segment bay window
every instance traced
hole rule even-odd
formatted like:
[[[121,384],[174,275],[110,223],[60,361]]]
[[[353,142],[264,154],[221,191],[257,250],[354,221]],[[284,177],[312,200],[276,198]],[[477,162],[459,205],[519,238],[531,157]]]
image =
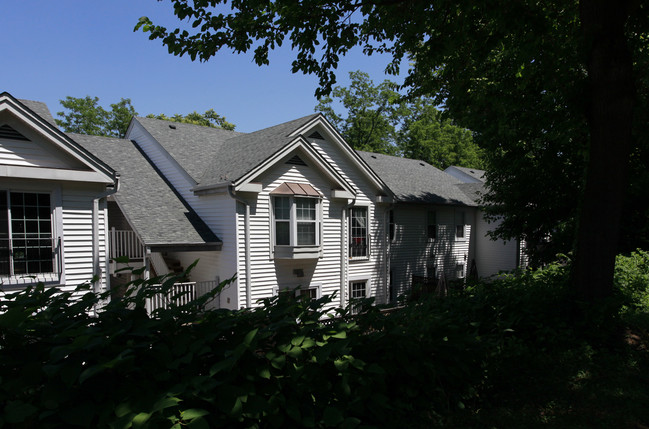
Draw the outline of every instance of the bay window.
[[[284,183],[271,193],[272,201],[272,213],[274,256],[280,258],[298,259],[303,258],[314,258],[319,256],[321,240],[321,216],[320,211],[321,201],[320,194],[311,186],[306,184]]]

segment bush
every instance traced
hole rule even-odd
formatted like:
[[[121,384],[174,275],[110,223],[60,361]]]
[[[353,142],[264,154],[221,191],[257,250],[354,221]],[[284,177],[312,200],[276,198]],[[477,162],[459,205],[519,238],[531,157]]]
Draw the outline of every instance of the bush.
[[[253,309],[236,311],[222,310],[202,312],[205,300],[185,306],[156,311],[155,318],[146,313],[144,301],[152,292],[150,286],[161,279],[134,283],[123,300],[113,300],[93,315],[106,297],[92,294],[86,284],[74,293],[65,293],[39,285],[1,298],[0,373],[0,427],[184,427],[375,427],[398,426],[407,421],[413,428],[434,425],[472,394],[470,387],[481,380],[480,359],[483,345],[469,322],[451,313],[432,314],[426,306],[412,306],[387,315],[372,307],[367,313],[351,318],[349,309],[338,311],[337,318],[328,318],[324,311],[333,297],[309,300],[282,293]],[[163,293],[174,281],[168,278],[163,285]]]

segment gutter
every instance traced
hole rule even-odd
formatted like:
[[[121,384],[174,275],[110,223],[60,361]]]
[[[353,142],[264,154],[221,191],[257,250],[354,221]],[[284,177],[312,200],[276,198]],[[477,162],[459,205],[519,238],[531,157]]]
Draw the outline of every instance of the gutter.
[[[244,238],[245,246],[244,250],[245,264],[245,281],[246,303],[247,308],[252,308],[251,285],[251,260],[250,256],[251,252],[250,247],[250,204],[236,195],[236,191],[233,189],[233,185],[229,185],[227,189],[229,194],[234,200],[243,204],[245,208],[244,221]]]

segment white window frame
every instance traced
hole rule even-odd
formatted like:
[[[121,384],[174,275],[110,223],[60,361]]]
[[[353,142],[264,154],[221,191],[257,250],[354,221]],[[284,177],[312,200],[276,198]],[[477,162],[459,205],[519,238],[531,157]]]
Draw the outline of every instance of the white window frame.
[[[352,261],[360,260],[361,261],[369,260],[371,253],[371,235],[370,231],[371,227],[371,213],[370,206],[366,205],[359,205],[349,208],[348,213],[348,243],[349,259]],[[354,256],[352,250],[352,242],[356,238],[352,236],[353,226],[353,217],[354,210],[359,210],[357,209],[365,210],[367,215],[366,214],[365,236],[360,238],[364,238],[366,244],[365,249],[365,255],[360,255]]]
[[[321,250],[322,238],[322,197],[281,195],[270,195],[271,244],[272,256],[281,258],[298,259],[301,257],[311,257],[318,256]],[[301,199],[315,201],[315,220],[297,220],[297,201]],[[298,223],[315,223],[315,244],[298,244]],[[289,220],[276,219],[275,209],[277,199],[285,199],[289,201]],[[276,228],[278,222],[285,222],[289,224],[289,244],[277,244],[277,238],[278,236]],[[318,255],[313,254],[317,251]]]
[[[65,267],[63,257],[62,223],[61,218],[62,213],[61,208],[61,192],[59,186],[45,186],[33,187],[23,183],[9,181],[0,191],[6,192],[7,204],[7,217],[9,238],[12,236],[12,230],[11,223],[12,221],[10,203],[12,193],[33,194],[48,194],[50,201],[50,222],[52,246],[52,272],[26,273],[22,273],[16,274],[14,270],[14,260],[10,250],[9,260],[10,268],[10,275],[0,274],[0,283],[6,286],[17,286],[36,283],[37,282],[63,284],[65,281]]]
[[[454,215],[454,221],[455,229],[454,233],[455,241],[466,241],[466,212],[463,210],[455,210]],[[457,234],[461,232],[461,235]]]
[[[433,241],[437,239],[439,235],[437,219],[437,211],[433,209],[428,209],[426,215],[426,236],[429,241]],[[435,236],[431,237],[431,227],[433,227],[434,235]]]
[[[357,278],[355,279],[351,278],[348,282],[348,298],[347,300],[350,304],[352,300],[359,299],[363,299],[368,298],[369,294],[370,286],[370,278]],[[353,297],[352,295],[353,285],[356,284],[360,284],[360,283],[364,284],[365,290],[364,296],[359,296]],[[359,308],[352,308],[351,311],[352,314],[358,314]]]

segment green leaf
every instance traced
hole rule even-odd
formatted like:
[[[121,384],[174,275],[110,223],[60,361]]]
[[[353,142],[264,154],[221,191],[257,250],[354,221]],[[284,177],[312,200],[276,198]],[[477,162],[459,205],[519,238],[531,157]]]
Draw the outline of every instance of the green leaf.
[[[9,401],[4,408],[5,420],[9,423],[20,423],[25,422],[26,419],[34,414],[38,409],[38,408],[28,403],[21,401]]]
[[[330,406],[327,406],[324,411],[323,419],[325,426],[329,427],[333,427],[337,426],[344,420],[342,412],[338,409]]]

